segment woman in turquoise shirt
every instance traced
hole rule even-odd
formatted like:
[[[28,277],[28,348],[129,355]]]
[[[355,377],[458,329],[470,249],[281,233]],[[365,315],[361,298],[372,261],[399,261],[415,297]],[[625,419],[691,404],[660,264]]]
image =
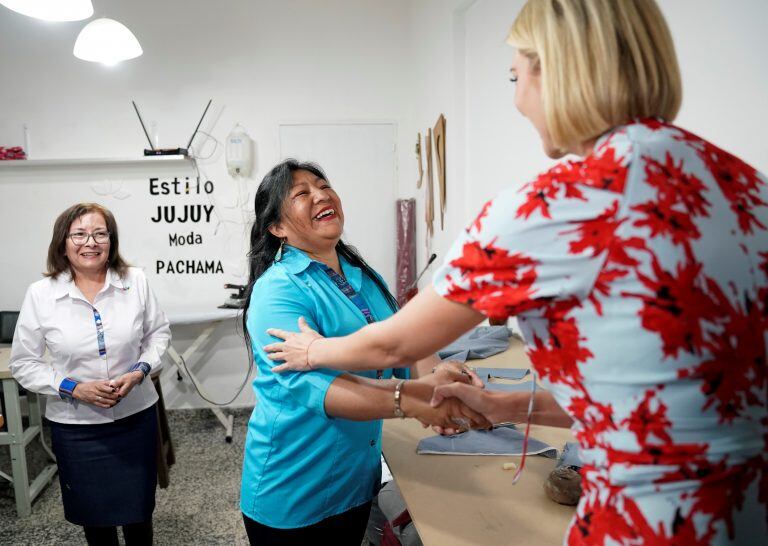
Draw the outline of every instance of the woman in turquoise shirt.
[[[406,381],[408,370],[394,378],[391,369],[369,371],[355,374],[319,369],[303,374],[299,372],[276,374],[262,347],[276,340],[265,332],[269,326],[292,330],[302,316],[310,327],[329,337],[349,334],[372,322],[383,320],[394,313],[398,306],[380,276],[372,270],[354,249],[341,242],[344,220],[340,199],[316,165],[287,160],[273,168],[260,184],[255,197],[255,221],[251,234],[249,293],[244,318],[246,337],[258,370],[254,384],[257,402],[248,425],[241,490],[241,508],[251,544],[305,544],[324,539],[333,544],[359,546],[363,538],[372,500],[380,486],[381,418],[406,416],[452,428],[458,423],[489,424],[479,415],[458,402],[435,409],[429,404],[434,386],[456,380],[469,381],[455,366],[441,364],[436,373],[429,373],[439,362],[434,356],[416,363],[410,370],[420,379]]]

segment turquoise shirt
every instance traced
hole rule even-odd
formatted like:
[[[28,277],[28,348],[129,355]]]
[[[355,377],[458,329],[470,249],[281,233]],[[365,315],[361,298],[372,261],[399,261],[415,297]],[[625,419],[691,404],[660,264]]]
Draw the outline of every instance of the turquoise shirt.
[[[241,486],[241,509],[246,516],[264,525],[277,528],[295,528],[307,526],[370,501],[379,490],[382,421],[353,421],[327,416],[324,407],[325,395],[331,383],[343,372],[323,369],[307,372],[272,373],[271,368],[275,363],[267,359],[262,347],[277,340],[265,332],[271,327],[297,332],[297,319],[303,316],[311,327],[327,337],[348,335],[366,325],[364,315],[339,289],[323,270],[302,251],[285,245],[282,259],[271,266],[255,283],[249,308],[247,325],[257,370],[253,385],[256,395],[256,404],[248,425]],[[382,320],[393,314],[377,285],[357,268],[342,259],[341,264],[345,277],[355,290],[365,298],[375,319]],[[357,374],[375,379],[376,370]],[[392,378],[392,370],[385,370],[384,378]]]

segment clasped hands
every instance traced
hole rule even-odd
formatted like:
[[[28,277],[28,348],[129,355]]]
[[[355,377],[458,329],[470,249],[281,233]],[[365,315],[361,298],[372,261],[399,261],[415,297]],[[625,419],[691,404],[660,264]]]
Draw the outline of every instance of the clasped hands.
[[[480,391],[484,385],[477,375],[461,363],[446,361],[437,365],[432,373],[405,383],[402,390],[403,398],[401,406],[406,416],[418,419],[424,427],[431,426],[439,434],[451,435],[471,429],[489,429],[493,424],[484,416],[467,405],[457,397],[443,396],[440,390],[453,385],[460,385],[466,389]]]
[[[144,376],[141,370],[126,373],[115,379],[109,380],[100,380],[78,383],[72,394],[73,398],[92,405],[103,408],[110,408],[114,406],[123,398],[127,395],[134,386],[141,382]]]
[[[475,391],[482,392],[483,384],[477,375],[462,364],[455,362],[443,362],[436,366],[432,373],[404,383],[401,392],[401,409],[406,416],[418,419],[425,427],[432,426],[435,431],[441,434],[453,434],[473,428],[488,429],[493,424],[481,413],[468,406],[460,398]],[[271,368],[275,372],[280,373],[288,371],[308,371],[313,369],[309,361],[309,348],[313,342],[323,337],[309,326],[302,317],[298,322],[300,333],[271,328],[266,332],[285,341],[266,345],[264,349],[269,359],[285,361]]]

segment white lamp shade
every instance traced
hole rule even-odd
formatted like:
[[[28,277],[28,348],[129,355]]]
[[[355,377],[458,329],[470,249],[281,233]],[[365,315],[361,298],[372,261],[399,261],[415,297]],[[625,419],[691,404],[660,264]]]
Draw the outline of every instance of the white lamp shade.
[[[110,65],[142,55],[143,51],[138,41],[132,32],[124,25],[114,20],[106,18],[100,18],[88,23],[80,32],[75,43],[73,53],[76,57],[86,61],[97,62]]]
[[[27,16],[49,21],[77,21],[86,19],[92,16],[94,12],[91,0],[0,0],[1,4],[12,10]]]

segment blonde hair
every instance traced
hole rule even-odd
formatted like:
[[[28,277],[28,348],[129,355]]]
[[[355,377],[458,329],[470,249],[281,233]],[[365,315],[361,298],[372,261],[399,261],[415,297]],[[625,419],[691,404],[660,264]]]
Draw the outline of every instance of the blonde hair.
[[[570,149],[600,135],[611,128],[637,118],[658,117],[671,122],[679,111],[682,95],[682,83],[672,38],[662,13],[654,0],[529,0],[524,6],[512,26],[506,42],[532,61],[532,68],[540,70],[543,107],[546,124],[554,147]]]

